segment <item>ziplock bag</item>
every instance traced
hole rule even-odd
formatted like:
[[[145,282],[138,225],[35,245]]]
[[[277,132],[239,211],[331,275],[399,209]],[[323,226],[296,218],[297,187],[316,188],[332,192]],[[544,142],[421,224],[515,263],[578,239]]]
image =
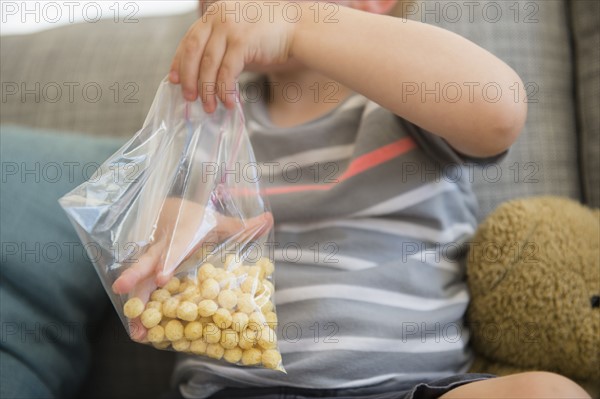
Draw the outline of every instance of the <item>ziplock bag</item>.
[[[260,366],[284,371],[275,333],[277,322],[274,303],[273,263],[267,244],[272,241],[272,215],[268,204],[261,194],[259,182],[260,174],[245,127],[241,105],[229,111],[221,103],[213,114],[205,114],[200,101],[186,102],[179,87],[164,79],[161,83],[142,129],[125,145],[105,162],[90,179],[58,200],[74,226],[122,321],[132,339],[159,348],[187,352],[246,366]]]

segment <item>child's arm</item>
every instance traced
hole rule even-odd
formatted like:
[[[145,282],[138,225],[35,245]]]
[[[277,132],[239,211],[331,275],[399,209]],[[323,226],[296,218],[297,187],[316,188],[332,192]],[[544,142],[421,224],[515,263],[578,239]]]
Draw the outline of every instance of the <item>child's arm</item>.
[[[527,110],[523,85],[518,75],[508,66],[490,53],[458,35],[427,24],[340,7],[333,18],[338,22],[326,22],[325,17],[331,14],[331,4],[316,2],[297,2],[294,6],[302,9],[302,18],[296,23],[282,18],[282,2],[276,2],[280,8],[274,8],[273,2],[253,2],[263,7],[261,20],[251,22],[233,13],[220,13],[228,2],[219,1],[212,5],[205,17],[194,24],[179,46],[171,70],[171,80],[175,83],[181,82],[187,99],[192,100],[198,95],[197,82],[216,82],[218,97],[231,107],[233,99],[219,88],[230,88],[246,64],[255,63],[266,65],[280,63],[292,58],[363,95],[409,121],[446,139],[455,149],[469,156],[484,157],[498,154],[510,146],[518,136],[525,122]],[[215,98],[202,92],[209,111],[216,106]],[[421,97],[428,89],[435,93]],[[317,6],[320,10],[319,17],[315,18]],[[461,95],[457,96],[457,87],[461,89]],[[519,93],[515,102],[515,88]],[[498,96],[496,87],[502,91]]]
[[[407,120],[446,139],[455,149],[467,155],[481,157],[495,155],[505,150],[516,140],[526,120],[527,108],[523,84],[516,72],[492,54],[459,35],[427,24],[340,7],[336,17],[337,23],[314,22],[311,17],[302,21],[295,33],[291,54],[307,66],[315,69],[360,93]],[[501,89],[502,94],[497,94],[496,86]],[[461,89],[462,95],[458,96],[457,87]],[[320,15],[327,15],[323,8]],[[515,88],[518,94],[515,102]]]

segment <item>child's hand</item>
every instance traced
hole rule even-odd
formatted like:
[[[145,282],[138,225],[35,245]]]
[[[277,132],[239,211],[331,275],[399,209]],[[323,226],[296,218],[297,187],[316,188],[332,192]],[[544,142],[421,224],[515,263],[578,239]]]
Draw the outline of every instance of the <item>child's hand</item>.
[[[170,79],[172,83],[181,83],[185,98],[193,102],[199,95],[207,112],[212,112],[217,108],[215,93],[226,106],[231,108],[236,102],[235,81],[246,65],[253,63],[260,65],[282,64],[288,60],[297,22],[293,20],[286,21],[282,12],[282,3],[277,3],[275,10],[273,2],[255,1],[251,16],[245,16],[238,1],[217,1],[209,6],[203,16],[193,24],[178,46],[171,68]]]
[[[209,210],[197,203],[177,198],[168,198],[163,205],[157,226],[155,240],[141,257],[119,276],[112,286],[113,291],[118,294],[126,294],[140,298],[146,304],[151,294],[157,287],[165,285],[177,271],[177,266],[202,247],[204,243],[219,244],[228,238],[243,243],[263,235],[269,231],[274,223],[271,213],[264,213],[256,217],[243,221],[237,218],[225,216],[217,212]],[[132,338],[139,341],[145,337],[146,331],[138,319],[133,320],[131,331]],[[176,260],[181,260],[178,264],[168,265]],[[208,217],[204,218],[207,212],[211,213]]]

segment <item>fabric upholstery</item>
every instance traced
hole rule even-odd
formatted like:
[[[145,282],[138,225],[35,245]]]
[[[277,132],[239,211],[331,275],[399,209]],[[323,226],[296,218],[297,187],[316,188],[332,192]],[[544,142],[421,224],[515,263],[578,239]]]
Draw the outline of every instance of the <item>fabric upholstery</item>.
[[[584,194],[586,203],[594,207],[600,207],[600,27],[600,2],[591,0],[569,2],[573,33],[575,56],[576,89],[578,106],[577,115],[579,119],[581,162]]]
[[[420,9],[411,18],[430,23],[435,22],[435,17],[439,16],[439,26],[457,33],[471,40],[500,58],[518,72],[529,91],[528,118],[525,128],[505,159],[496,167],[474,171],[475,191],[480,201],[480,217],[486,215],[500,203],[513,198],[546,194],[560,195],[576,199],[581,197],[578,169],[577,141],[572,76],[573,72],[572,57],[565,2],[556,0],[505,2],[487,1],[473,2],[472,12],[465,2],[451,2],[460,5],[462,16],[456,23],[456,13],[443,2],[429,0],[416,2]],[[502,176],[496,181],[497,172]],[[513,96],[514,92],[502,94]]]

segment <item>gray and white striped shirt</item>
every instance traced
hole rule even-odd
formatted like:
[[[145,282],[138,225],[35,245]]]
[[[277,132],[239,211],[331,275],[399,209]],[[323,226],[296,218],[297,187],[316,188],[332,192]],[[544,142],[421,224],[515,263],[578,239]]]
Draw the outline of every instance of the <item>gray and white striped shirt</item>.
[[[465,244],[476,228],[476,200],[471,190],[464,160],[440,138],[413,125],[358,94],[354,94],[325,116],[293,128],[278,128],[270,122],[263,102],[244,103],[247,125],[257,160],[269,166],[270,176],[262,180],[275,217],[276,303],[279,318],[278,335],[287,375],[272,370],[232,366],[198,357],[184,357],[178,363],[174,377],[185,397],[205,398],[223,387],[290,386],[309,388],[358,388],[370,392],[385,384],[386,389],[406,389],[415,383],[463,372],[469,367],[468,332],[461,321],[469,300],[464,277]]]

